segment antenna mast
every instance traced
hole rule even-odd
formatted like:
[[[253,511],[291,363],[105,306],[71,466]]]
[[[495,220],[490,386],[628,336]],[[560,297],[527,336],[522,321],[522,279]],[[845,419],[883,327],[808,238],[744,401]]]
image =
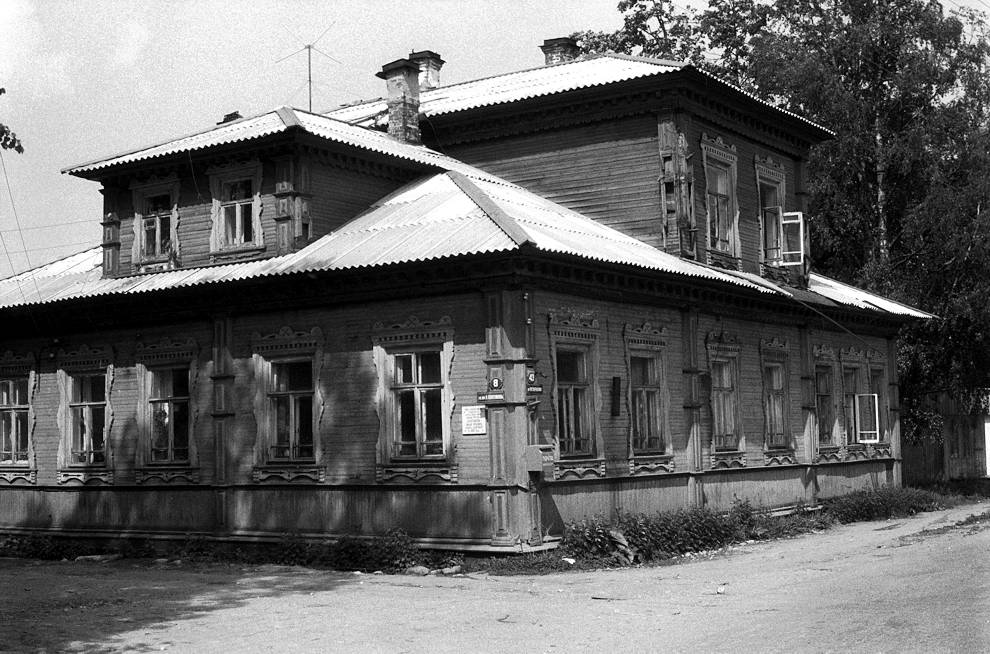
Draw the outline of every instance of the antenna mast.
[[[316,47],[316,43],[318,43],[334,25],[336,21],[333,22],[312,42],[304,45],[299,49],[275,62],[277,64],[305,50],[307,53],[307,75],[308,97],[308,110],[312,113],[312,53],[314,50],[331,60],[339,64],[339,60]],[[286,27],[286,32],[295,37],[291,33]]]

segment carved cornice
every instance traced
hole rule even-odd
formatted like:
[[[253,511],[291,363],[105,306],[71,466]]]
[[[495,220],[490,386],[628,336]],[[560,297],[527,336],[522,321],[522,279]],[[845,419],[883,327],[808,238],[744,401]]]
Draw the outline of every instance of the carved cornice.
[[[326,470],[324,466],[259,466],[252,469],[252,480],[256,483],[271,482],[294,483],[298,482],[319,483],[325,482]]]
[[[764,465],[768,466],[781,465],[792,465],[797,464],[797,459],[795,453],[792,451],[764,451]]]
[[[649,322],[644,322],[641,326],[636,327],[629,323],[626,323],[624,329],[624,336],[628,346],[636,346],[654,348],[661,348],[666,346],[666,342],[663,337],[667,327],[660,325],[654,325]]]
[[[554,480],[575,479],[590,479],[603,478],[606,476],[605,461],[601,460],[565,461],[556,461],[554,464]]]
[[[552,309],[548,311],[548,319],[551,325],[558,327],[572,327],[584,329],[599,329],[599,323],[597,313],[593,311],[582,311],[575,308],[567,307]]]
[[[34,368],[34,355],[29,353],[23,354],[16,354],[7,349],[0,357],[0,374],[9,375],[24,375]]]
[[[413,315],[403,322],[386,325],[381,322],[375,323],[372,328],[373,341],[379,345],[387,345],[395,343],[404,343],[421,341],[440,342],[451,340],[453,336],[452,319],[448,316],[443,316],[435,321],[424,321]]]
[[[813,347],[813,354],[815,359],[826,360],[836,360],[836,351],[831,345],[825,344],[815,344]]]
[[[8,468],[0,469],[0,480],[9,484],[14,484],[19,481],[23,481],[29,484],[36,484],[37,480],[37,470],[31,468],[25,467],[21,469]]]
[[[252,351],[263,356],[268,357],[285,353],[306,352],[314,352],[323,345],[323,333],[319,327],[314,327],[308,331],[297,331],[288,326],[283,326],[276,332],[265,335],[255,332],[252,336]]]
[[[59,366],[65,369],[89,369],[93,370],[105,368],[113,362],[113,353],[111,348],[107,346],[92,348],[85,344],[81,344],[76,350],[58,350],[56,356]]]
[[[186,483],[197,484],[200,479],[199,470],[194,468],[165,468],[161,469],[151,468],[143,468],[135,471],[135,481],[139,484],[153,484],[157,483],[164,484]]]
[[[111,485],[114,481],[114,475],[113,471],[107,470],[81,470],[77,471],[71,470],[58,470],[57,483],[62,484],[73,482],[77,482],[81,484],[87,484],[94,481],[103,484]]]
[[[761,351],[768,353],[786,354],[788,347],[787,341],[781,339],[777,336],[772,336],[774,337],[761,339],[760,344]]]
[[[730,354],[739,353],[741,346],[741,342],[739,337],[735,334],[726,332],[723,330],[713,330],[706,335],[705,340],[706,348],[710,355],[715,354]]]
[[[713,452],[710,456],[710,466],[712,470],[739,468],[743,468],[747,466],[746,452]]]
[[[198,348],[195,340],[191,338],[185,339],[177,338],[173,339],[166,336],[157,342],[149,343],[139,342],[136,347],[136,359],[141,362],[150,363],[157,363],[167,361],[188,361],[195,358]]]

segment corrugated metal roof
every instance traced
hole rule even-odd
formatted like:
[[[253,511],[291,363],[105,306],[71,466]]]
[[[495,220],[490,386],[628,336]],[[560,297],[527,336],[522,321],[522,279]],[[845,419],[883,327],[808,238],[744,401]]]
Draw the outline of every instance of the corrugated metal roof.
[[[698,70],[692,66],[679,62],[616,54],[603,54],[579,58],[568,62],[504,74],[433,89],[421,92],[420,112],[431,117],[487,106],[502,104],[651,76],[656,76],[687,69]],[[327,115],[342,121],[367,127],[384,125],[387,120],[387,108],[383,98],[331,110]],[[793,117],[828,133],[833,133],[805,118],[760,99],[755,96],[704,71],[699,72],[730,87],[759,103]]]
[[[214,127],[202,132],[160,144],[65,169],[64,173],[78,175],[119,165],[136,162],[233,143],[252,140],[298,127],[318,137],[366,150],[447,170],[454,170],[480,177],[490,177],[487,173],[421,145],[414,145],[391,137],[384,133],[348,124],[333,118],[288,107],[280,107],[267,113]]]
[[[101,280],[101,247],[92,249],[0,281],[0,308],[39,304],[104,295],[152,293],[156,291],[296,273],[367,268],[513,250],[527,245],[543,251],[700,279],[827,306],[842,305],[906,317],[929,318],[929,314],[813,273],[807,291],[780,286],[753,274],[718,269],[675,257],[507,182],[459,176],[455,171],[427,177],[409,184],[379,202],[335,232],[325,236],[296,253],[269,259]]]

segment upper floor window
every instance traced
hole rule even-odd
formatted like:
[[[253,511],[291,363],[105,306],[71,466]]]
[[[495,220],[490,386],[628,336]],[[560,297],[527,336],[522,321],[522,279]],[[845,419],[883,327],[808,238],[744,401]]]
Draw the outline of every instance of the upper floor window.
[[[581,350],[558,348],[555,353],[555,370],[557,397],[557,422],[558,440],[561,456],[591,455],[592,451],[592,437],[589,400],[589,383],[588,379],[586,350]]]
[[[175,367],[150,370],[150,387],[148,400],[150,412],[151,437],[150,442],[151,463],[185,463],[189,462],[190,422],[189,404],[190,400],[189,367]]]
[[[314,383],[312,360],[271,362],[268,395],[273,424],[269,448],[269,460],[314,460]]]
[[[28,376],[23,377],[0,379],[0,464],[23,464],[28,462],[28,410],[29,406],[28,393]]]
[[[763,236],[763,255],[765,263],[776,265],[781,262],[781,226],[782,206],[779,185],[760,181],[759,187],[760,213]]]
[[[154,178],[150,181],[137,183],[131,186],[134,211],[134,221],[132,258],[137,265],[166,263],[171,259],[177,258],[179,251],[177,238],[179,189],[178,179],[174,175],[164,179]]]
[[[258,248],[264,246],[261,218],[262,209],[261,192],[262,165],[256,161],[241,165],[221,167],[210,169],[211,191],[213,198],[211,217],[213,226],[211,233],[211,250],[215,252],[229,249]]]
[[[231,246],[249,244],[253,243],[253,200],[254,194],[251,179],[241,179],[222,183],[221,206],[223,225],[223,246]]]
[[[71,375],[68,386],[69,394],[68,400],[70,448],[71,452],[70,464],[102,465],[106,463],[106,407],[107,403],[106,384],[106,375],[102,373],[80,373]]]
[[[708,225],[708,249],[739,257],[738,226],[738,207],[736,193],[736,164],[737,158],[734,146],[729,146],[720,138],[710,138],[706,133],[702,138],[701,146],[706,180],[706,201]]]

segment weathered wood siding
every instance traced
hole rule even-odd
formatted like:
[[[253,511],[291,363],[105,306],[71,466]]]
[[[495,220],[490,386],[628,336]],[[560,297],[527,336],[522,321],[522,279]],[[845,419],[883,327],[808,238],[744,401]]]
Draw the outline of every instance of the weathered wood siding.
[[[520,185],[542,196],[662,249],[664,245],[658,182],[660,171],[656,118],[650,114],[544,132],[502,138],[498,140],[445,147],[446,153]]]
[[[375,175],[365,171],[359,171],[339,165],[333,165],[331,159],[312,157],[310,161],[312,198],[310,202],[310,212],[312,223],[312,236],[317,238],[337,229],[350,220],[369,208],[373,203],[399,188],[404,182],[391,178]]]

